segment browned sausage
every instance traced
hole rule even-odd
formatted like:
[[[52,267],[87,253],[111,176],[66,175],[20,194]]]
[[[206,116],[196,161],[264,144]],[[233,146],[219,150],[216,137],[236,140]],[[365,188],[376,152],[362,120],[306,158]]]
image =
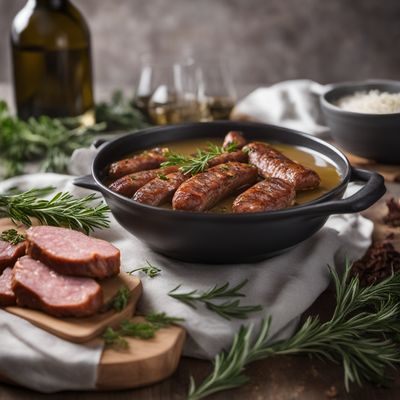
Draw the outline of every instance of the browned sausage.
[[[228,152],[218,155],[209,160],[207,164],[209,168],[217,165],[222,164],[229,162],[241,162],[246,163],[248,159],[248,155],[244,152],[241,150],[238,151]]]
[[[235,144],[237,149],[241,149],[245,145],[247,141],[246,140],[243,136],[241,132],[235,131],[230,131],[225,137],[224,139],[223,146],[225,148],[229,145],[233,143]]]
[[[115,179],[130,174],[140,171],[148,170],[158,168],[162,162],[166,161],[166,157],[165,157],[168,152],[168,148],[155,148],[148,151],[146,151],[138,155],[125,159],[115,162],[110,165],[108,173],[109,177]]]
[[[254,183],[257,178],[257,169],[247,164],[233,162],[222,164],[211,168],[205,172],[196,175],[190,178],[179,187],[174,196],[172,202],[173,209],[177,210],[202,211],[210,209],[221,200],[232,193],[241,186]]]
[[[133,197],[133,200],[140,202],[140,203],[155,206],[161,205],[171,200],[174,194],[181,184],[185,181],[190,178],[190,175],[184,174],[179,171],[169,174],[160,176],[152,180],[138,190]]]
[[[132,197],[136,191],[147,183],[155,178],[160,175],[165,175],[174,172],[178,170],[178,166],[170,166],[170,167],[141,171],[121,177],[109,185],[109,189],[124,196],[128,197]]]
[[[320,177],[316,172],[304,166],[293,161],[285,156],[281,152],[266,144],[258,142],[254,142],[247,145],[243,150],[248,152],[249,163],[257,167],[261,176],[279,178],[293,184],[296,190],[304,190],[313,189],[319,186],[320,182]]]
[[[289,183],[278,178],[266,178],[266,179],[254,185],[241,194],[235,199],[231,210],[235,213],[245,213],[269,211],[283,209],[293,204],[296,193],[294,187]]]

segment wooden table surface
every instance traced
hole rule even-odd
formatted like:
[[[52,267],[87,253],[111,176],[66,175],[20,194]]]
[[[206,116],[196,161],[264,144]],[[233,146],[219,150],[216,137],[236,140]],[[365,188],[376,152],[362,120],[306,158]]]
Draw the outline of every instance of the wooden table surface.
[[[245,399],[258,400],[319,400],[323,399],[354,400],[389,400],[400,399],[400,372],[390,388],[379,388],[367,383],[363,388],[353,387],[350,393],[346,393],[343,383],[343,374],[341,366],[301,356],[282,356],[253,363],[246,369],[247,376],[251,379],[249,383],[240,388],[220,393],[208,398],[213,399],[222,399],[241,400]],[[184,399],[187,392],[189,377],[193,376],[197,382],[201,380],[212,370],[210,363],[187,358],[183,358],[178,369],[172,377],[158,384],[139,389],[116,392],[73,392],[53,394],[41,394],[22,388],[4,384],[0,384],[0,400],[43,400],[47,399],[68,400],[104,400],[112,398],[114,400],[166,400],[171,399],[175,400]],[[304,315],[319,314],[323,320],[328,318],[333,307],[334,299],[332,290],[328,288],[315,302]],[[400,183],[388,183],[388,196],[400,196]],[[375,212],[370,210],[365,214],[373,219]],[[382,201],[375,208],[384,206]],[[380,169],[372,166],[365,165],[374,169]],[[0,90],[4,96],[4,87]],[[397,174],[400,176],[400,166]],[[383,173],[387,175],[384,168]]]

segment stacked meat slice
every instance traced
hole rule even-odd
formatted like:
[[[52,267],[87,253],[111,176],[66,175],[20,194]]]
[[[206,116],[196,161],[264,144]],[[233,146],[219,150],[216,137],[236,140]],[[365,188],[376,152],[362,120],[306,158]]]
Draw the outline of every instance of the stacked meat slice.
[[[68,229],[48,226],[31,227],[27,232],[26,248],[27,254],[21,257],[16,261],[12,257],[13,251],[8,258],[8,264],[0,278],[0,306],[17,305],[40,310],[58,317],[82,317],[92,315],[99,311],[103,304],[103,295],[101,287],[95,279],[104,279],[118,274],[120,267],[120,254],[119,250],[106,241],[89,237],[82,233]]]

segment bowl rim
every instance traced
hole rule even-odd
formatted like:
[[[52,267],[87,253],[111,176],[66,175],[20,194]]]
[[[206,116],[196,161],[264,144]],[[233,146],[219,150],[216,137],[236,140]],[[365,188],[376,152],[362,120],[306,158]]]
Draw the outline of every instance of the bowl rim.
[[[292,216],[300,216],[303,210],[308,209],[317,204],[322,203],[346,188],[351,178],[351,174],[352,168],[345,154],[333,145],[319,138],[309,134],[288,128],[274,125],[247,121],[228,121],[221,121],[189,123],[174,125],[159,126],[143,129],[139,131],[131,132],[110,141],[102,145],[92,162],[91,169],[91,174],[96,183],[101,193],[108,195],[120,201],[126,205],[142,210],[146,212],[157,213],[160,217],[173,215],[177,218],[187,218],[218,221],[225,221],[230,220],[241,221],[257,219],[275,219]],[[120,141],[126,140],[127,136],[139,137],[163,130],[172,130],[178,128],[187,128],[210,125],[214,126],[217,125],[225,126],[227,123],[237,125],[250,127],[258,127],[278,129],[288,133],[300,136],[313,141],[334,152],[344,161],[345,169],[340,183],[326,193],[316,199],[306,203],[281,210],[274,211],[247,213],[236,213],[202,212],[175,210],[138,203],[133,200],[112,191],[102,183],[97,171],[94,170],[95,163],[108,148]],[[327,155],[316,150],[310,149],[316,152],[329,159]]]
[[[387,118],[400,117],[400,112],[392,113],[384,113],[378,114],[366,113],[344,110],[327,100],[327,97],[336,91],[346,88],[350,89],[354,88],[354,94],[359,86],[360,87],[367,85],[394,85],[399,86],[399,94],[400,92],[400,81],[387,79],[367,79],[369,80],[357,81],[347,81],[335,83],[328,85],[328,89],[320,95],[320,100],[322,107],[330,111],[340,115],[358,117],[371,119],[380,118]]]

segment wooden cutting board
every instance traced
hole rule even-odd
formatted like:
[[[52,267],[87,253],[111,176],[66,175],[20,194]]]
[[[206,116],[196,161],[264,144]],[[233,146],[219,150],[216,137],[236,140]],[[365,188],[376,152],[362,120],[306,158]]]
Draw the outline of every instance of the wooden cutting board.
[[[14,306],[5,308],[6,311],[23,318],[35,325],[55,335],[72,342],[79,343],[87,342],[101,334],[107,326],[117,326],[122,320],[130,318],[134,314],[137,302],[141,296],[142,290],[142,286],[140,281],[137,277],[131,276],[122,271],[118,276],[99,282],[103,289],[104,299],[105,304],[111,300],[117,292],[120,287],[125,286],[130,290],[131,295],[127,306],[120,312],[113,310],[97,314],[93,316],[84,318],[57,318],[40,311]]]
[[[129,344],[129,348],[125,351],[120,351],[110,348],[105,348],[102,355],[97,374],[97,390],[115,390],[132,388],[157,382],[166,378],[173,374],[177,367],[180,359],[185,338],[185,330],[178,326],[172,326],[158,330],[154,338],[149,340],[143,340],[132,338],[126,338]],[[138,322],[143,322],[143,317],[134,317],[131,321]]]
[[[97,371],[96,390],[119,390],[133,388],[151,384],[167,378],[174,373],[179,363],[185,338],[185,330],[178,326],[171,326],[171,327],[160,329],[156,334],[154,338],[149,340],[143,340],[132,338],[126,338],[130,347],[126,350],[119,350],[111,348],[104,348]],[[11,378],[6,376],[0,375],[0,382],[11,383],[15,384]],[[133,317],[132,322],[142,322],[144,317]],[[102,339],[96,339],[91,343],[97,343]]]

